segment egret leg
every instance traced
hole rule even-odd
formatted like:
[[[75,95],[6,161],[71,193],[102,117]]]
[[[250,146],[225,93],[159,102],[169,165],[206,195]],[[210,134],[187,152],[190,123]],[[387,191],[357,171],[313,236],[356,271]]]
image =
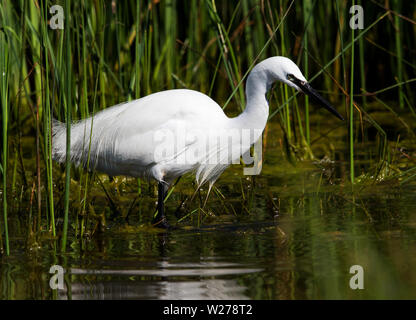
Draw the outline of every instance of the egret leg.
[[[166,196],[168,187],[167,184],[166,184],[162,182],[158,182],[158,196],[157,213],[152,222],[153,226],[162,228],[166,228],[166,229],[170,227],[167,221],[164,210],[164,200]]]

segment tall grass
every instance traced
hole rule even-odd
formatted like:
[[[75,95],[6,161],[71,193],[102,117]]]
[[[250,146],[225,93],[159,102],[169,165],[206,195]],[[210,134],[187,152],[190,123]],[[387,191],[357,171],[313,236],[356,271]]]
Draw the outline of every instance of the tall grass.
[[[350,153],[350,179],[353,185],[355,177],[354,160],[354,107],[353,103],[354,97],[354,66],[355,66],[354,62],[355,54],[354,56],[355,50],[354,40],[355,38],[355,29],[351,28],[351,44],[352,42],[351,51],[350,74],[350,84],[349,107],[349,131]],[[355,1],[353,0],[352,3],[353,7],[355,5]]]
[[[312,12],[312,0],[304,0],[303,7],[303,17],[305,29],[304,38],[303,40],[305,53],[303,54],[304,58],[303,72],[305,77],[308,78],[309,69],[308,44],[308,38],[309,40],[308,34],[310,34],[314,24]],[[310,144],[310,137],[309,102],[309,97],[305,94],[305,115],[306,141],[309,146]]]
[[[49,38],[47,33],[48,1],[46,0],[41,2],[41,15],[42,41],[43,55],[47,56],[43,58],[45,69],[42,75],[42,87],[45,88],[43,98],[43,111],[44,147],[44,157],[46,172],[46,187],[48,194],[46,199],[48,204],[47,209],[49,212],[50,221],[48,229],[52,231],[52,236],[56,237],[55,215],[54,211],[53,182],[53,174],[52,170],[53,166],[51,153],[52,147],[51,106],[49,96],[50,98],[50,65],[48,57]]]
[[[294,159],[334,157],[333,153],[322,154],[319,147],[324,144],[336,146],[337,154],[345,154],[349,169],[345,176],[353,184],[362,181],[359,169],[361,146],[373,142],[376,153],[367,154],[373,165],[368,174],[376,179],[388,175],[411,182],[415,179],[410,165],[392,161],[390,153],[397,144],[397,134],[392,136],[384,127],[385,118],[373,115],[372,111],[383,112],[401,127],[408,112],[415,118],[416,39],[412,36],[416,30],[416,3],[392,1],[390,9],[377,2],[360,1],[365,13],[365,30],[355,31],[349,28],[349,8],[354,2],[337,1],[331,5],[321,1],[270,1],[242,0],[233,2],[213,0],[170,1],[62,1],[52,2],[48,0],[19,1],[1,0],[0,5],[0,73],[1,105],[2,140],[1,185],[3,213],[0,238],[7,254],[9,250],[9,233],[17,234],[15,229],[11,230],[8,221],[27,205],[30,214],[26,225],[38,241],[44,232],[61,241],[61,249],[65,251],[72,224],[73,212],[79,219],[74,230],[84,236],[93,224],[88,214],[94,217],[88,198],[96,176],[83,170],[71,168],[69,161],[62,168],[51,161],[51,120],[54,116],[67,124],[67,152],[69,156],[70,137],[69,124],[114,104],[171,88],[186,88],[198,90],[210,95],[232,116],[245,108],[244,82],[251,68],[260,60],[272,55],[285,55],[297,62],[311,84],[337,107],[345,103],[345,113],[349,113],[349,121],[343,124],[323,121],[327,115],[307,99],[279,84],[270,96],[270,121],[279,120],[287,145],[286,152]],[[53,30],[49,27],[50,7],[54,4],[62,5],[65,13],[64,30]],[[414,127],[410,122],[404,133],[400,132],[399,146],[410,147],[414,141]],[[134,180],[134,185],[140,188],[139,195],[146,192],[146,182]],[[334,134],[328,134],[328,122]]]
[[[0,33],[0,52],[2,52],[0,59],[0,89],[2,113],[2,164],[1,169],[3,186],[2,191],[3,199],[3,214],[5,246],[6,255],[9,255],[10,251],[9,244],[8,221],[7,192],[7,180],[8,158],[8,136],[9,114],[8,88],[9,70],[9,48],[6,35],[3,30]],[[4,18],[3,11],[1,13],[2,18]]]
[[[65,56],[66,66],[65,71],[66,79],[64,87],[66,89],[65,94],[64,103],[66,107],[66,152],[65,175],[65,184],[64,207],[64,219],[62,240],[61,251],[64,252],[66,251],[67,234],[68,230],[69,208],[69,201],[71,174],[70,152],[71,142],[72,107],[72,88],[71,84],[72,80],[71,74],[72,58],[71,54],[70,23],[70,0],[65,0],[65,20],[67,25],[65,29],[64,38],[65,36],[66,58]],[[100,73],[102,66],[102,57],[100,57]],[[104,37],[100,36],[100,40]]]
[[[365,66],[366,68],[365,58],[364,53],[365,55],[364,41],[363,37],[359,37],[359,58],[360,64],[359,62],[360,68],[360,87],[362,91],[366,91],[366,79]],[[366,108],[367,102],[367,97],[364,95],[362,101],[364,108]],[[358,5],[362,4],[362,0],[358,0]]]

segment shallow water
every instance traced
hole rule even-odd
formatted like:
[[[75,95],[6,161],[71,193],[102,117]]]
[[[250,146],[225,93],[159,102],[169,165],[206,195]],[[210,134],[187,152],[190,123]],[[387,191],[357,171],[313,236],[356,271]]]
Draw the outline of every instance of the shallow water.
[[[264,174],[257,182],[260,192],[256,194],[250,214],[229,217],[212,225],[207,223],[198,228],[182,225],[179,229],[166,232],[156,232],[152,230],[124,231],[111,227],[88,242],[83,250],[74,238],[68,253],[64,255],[55,254],[51,243],[42,243],[42,247],[29,253],[24,250],[14,250],[10,258],[4,258],[1,267],[0,298],[5,299],[232,299],[339,299],[362,298],[376,299],[416,298],[416,197],[415,188],[375,187],[356,198],[341,196],[340,191],[299,192],[299,189],[309,190],[319,176],[319,170],[310,168],[276,175]],[[49,286],[49,268],[57,263],[65,268],[65,289],[52,291]],[[353,275],[348,272],[352,265],[361,265],[364,270],[364,290],[352,290],[348,284]],[[279,204],[278,212],[268,207],[269,201],[261,191],[266,185]],[[13,239],[12,244],[14,248],[23,246],[24,239]],[[233,168],[224,180],[232,179]]]
[[[278,139],[270,141],[261,175],[254,178],[255,183],[242,174],[242,167],[234,166],[226,171],[216,185],[225,197],[225,201],[215,194],[211,195],[206,212],[215,212],[215,219],[200,213],[178,224],[176,230],[161,232],[148,227],[156,198],[142,196],[125,222],[109,221],[104,231],[83,242],[71,235],[66,255],[57,253],[60,242],[45,239],[28,251],[25,238],[11,238],[11,257],[2,257],[0,268],[0,299],[416,299],[416,186],[410,184],[400,187],[395,183],[357,185],[353,193],[348,183],[348,165],[342,153],[335,153],[336,162],[300,162],[294,167],[285,160]],[[48,271],[52,265],[60,265],[66,270],[63,290],[52,290],[49,285],[51,275]],[[191,180],[184,179],[167,202],[168,219],[174,224],[177,220],[173,214],[181,198],[181,186],[186,189]],[[127,181],[119,189],[120,207],[128,207],[137,192],[135,181]],[[364,289],[352,290],[349,285],[352,275],[349,271],[352,265],[361,265],[364,271]],[[91,202],[98,212],[105,209],[106,201],[93,195]],[[15,231],[19,222],[16,214],[11,214],[10,229]],[[357,175],[368,168],[368,163],[357,164]],[[193,202],[189,208],[198,207],[198,202]]]

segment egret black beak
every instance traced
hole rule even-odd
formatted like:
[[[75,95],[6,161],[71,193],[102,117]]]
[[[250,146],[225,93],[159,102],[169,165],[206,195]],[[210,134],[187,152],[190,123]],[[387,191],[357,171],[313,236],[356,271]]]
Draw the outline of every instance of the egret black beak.
[[[317,91],[312,88],[309,83],[300,80],[294,77],[293,78],[289,80],[291,81],[295,84],[306,94],[314,101],[322,106],[334,115],[341,120],[344,120],[340,113],[338,113],[334,107],[320,95],[319,95]]]

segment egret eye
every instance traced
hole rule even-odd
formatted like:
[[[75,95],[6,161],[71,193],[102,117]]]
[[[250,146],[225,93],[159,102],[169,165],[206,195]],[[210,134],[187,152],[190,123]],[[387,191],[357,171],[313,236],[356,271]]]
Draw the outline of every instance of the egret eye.
[[[295,78],[293,74],[287,74],[287,78],[290,82],[291,81],[295,80]]]

